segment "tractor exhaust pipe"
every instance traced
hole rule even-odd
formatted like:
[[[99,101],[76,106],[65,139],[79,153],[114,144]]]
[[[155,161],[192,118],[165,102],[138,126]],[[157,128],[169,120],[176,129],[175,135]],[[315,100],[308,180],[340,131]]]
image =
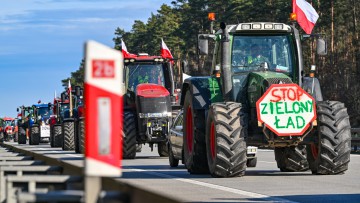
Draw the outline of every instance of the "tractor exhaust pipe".
[[[220,27],[222,31],[221,40],[221,69],[222,75],[221,73],[222,81],[222,89],[224,101],[230,101],[231,96],[232,84],[231,74],[230,53],[230,43],[229,36],[228,32],[226,28],[226,24],[224,22],[220,22]]]

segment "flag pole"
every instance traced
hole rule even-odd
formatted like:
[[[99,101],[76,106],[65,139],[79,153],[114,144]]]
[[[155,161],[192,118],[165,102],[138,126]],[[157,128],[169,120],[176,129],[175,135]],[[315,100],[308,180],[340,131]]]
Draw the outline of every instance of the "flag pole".
[[[69,81],[69,88],[68,86],[69,90],[69,103],[70,107],[69,111],[70,113],[70,117],[74,116],[73,115],[73,111],[72,96],[72,92],[70,80]]]

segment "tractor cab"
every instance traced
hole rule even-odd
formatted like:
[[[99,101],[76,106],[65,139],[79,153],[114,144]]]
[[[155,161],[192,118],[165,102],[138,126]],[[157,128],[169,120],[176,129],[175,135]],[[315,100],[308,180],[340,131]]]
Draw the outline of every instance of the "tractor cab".
[[[135,94],[137,94],[136,89],[139,84],[153,84],[164,87],[166,91],[168,91],[172,98],[173,102],[176,102],[176,99],[174,95],[174,80],[172,68],[172,64],[167,60],[159,56],[150,56],[145,53],[141,53],[135,57],[129,58],[125,58],[125,73],[126,89],[126,93],[125,106],[130,105],[131,107],[134,103]]]

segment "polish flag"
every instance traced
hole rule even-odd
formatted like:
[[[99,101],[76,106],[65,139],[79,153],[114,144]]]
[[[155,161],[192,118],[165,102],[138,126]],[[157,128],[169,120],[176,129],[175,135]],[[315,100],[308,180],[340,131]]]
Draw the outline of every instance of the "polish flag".
[[[162,38],[161,51],[161,55],[163,58],[172,59],[173,59],[173,57],[169,49],[163,40]]]
[[[304,0],[293,0],[293,13],[296,13],[297,19],[297,21],[302,29],[308,34],[311,34],[312,30],[315,25],[316,22],[319,17],[319,16],[311,4]]]
[[[68,81],[68,93],[70,96],[70,93],[72,90],[71,84],[69,79]]]
[[[121,45],[122,53],[124,58],[129,58],[136,57],[137,55],[129,53],[125,44],[123,40],[121,38]]]

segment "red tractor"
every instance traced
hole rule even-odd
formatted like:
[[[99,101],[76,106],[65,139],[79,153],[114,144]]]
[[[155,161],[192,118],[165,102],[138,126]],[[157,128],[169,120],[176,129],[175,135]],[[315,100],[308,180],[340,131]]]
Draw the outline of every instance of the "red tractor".
[[[50,143],[51,147],[62,147],[63,138],[62,135],[62,122],[64,118],[64,112],[70,108],[69,100],[62,100],[59,98],[54,98],[53,107],[53,114],[50,119]]]
[[[173,70],[173,59],[167,58],[163,56],[150,56],[147,54],[141,54],[137,55],[124,52],[124,44],[122,50],[124,55],[126,92],[124,96],[124,121],[123,158],[128,159],[132,159],[136,157],[136,152],[141,150],[142,144],[148,143],[152,150],[155,143],[158,147],[158,152],[160,156],[168,156],[167,140],[172,119],[172,111],[178,102],[178,98],[175,89]]]

